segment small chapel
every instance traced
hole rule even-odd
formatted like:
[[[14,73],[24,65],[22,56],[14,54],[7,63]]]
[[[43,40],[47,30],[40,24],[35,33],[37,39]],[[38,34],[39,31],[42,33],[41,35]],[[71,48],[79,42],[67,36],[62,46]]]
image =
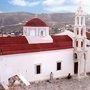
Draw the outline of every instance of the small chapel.
[[[86,30],[85,18],[85,14],[82,8],[83,7],[79,7],[76,12],[75,15],[75,21],[74,28],[74,32],[71,32],[66,30],[63,32],[59,34],[51,35],[49,33],[49,27],[45,22],[38,18],[34,18],[25,23],[25,24],[23,27],[23,36],[9,37],[0,37],[0,79],[1,83],[7,84],[8,82],[8,78],[15,75],[21,75],[27,80],[31,82],[35,81],[39,81],[46,80],[50,78],[50,74],[52,71],[53,75],[53,78],[57,78],[66,77],[69,73],[73,76],[75,75],[79,78],[87,76],[87,73],[90,72],[90,56],[89,58],[90,50],[90,32],[89,34]]]

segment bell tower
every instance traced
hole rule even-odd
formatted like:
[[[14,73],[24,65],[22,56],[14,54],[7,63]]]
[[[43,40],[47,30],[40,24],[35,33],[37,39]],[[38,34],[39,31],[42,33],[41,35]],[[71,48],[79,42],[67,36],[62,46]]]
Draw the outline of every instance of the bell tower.
[[[76,72],[78,76],[78,77],[85,76],[86,76],[86,61],[87,57],[86,59],[87,54],[86,45],[87,41],[86,36],[86,29],[85,18],[85,14],[82,8],[82,6],[79,6],[79,7],[76,12],[75,15],[75,19],[74,32],[75,36],[74,41],[74,72],[75,74],[75,69],[77,69]],[[77,63],[76,67],[75,64],[75,63]]]

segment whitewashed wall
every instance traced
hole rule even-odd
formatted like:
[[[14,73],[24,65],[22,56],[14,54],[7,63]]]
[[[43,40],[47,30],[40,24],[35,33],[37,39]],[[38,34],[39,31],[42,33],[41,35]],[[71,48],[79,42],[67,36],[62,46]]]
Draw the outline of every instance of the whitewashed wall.
[[[23,35],[26,36],[27,39],[30,44],[37,43],[52,43],[53,41],[53,40],[49,34],[49,27],[30,27],[24,26],[23,29]],[[41,35],[41,31],[43,31],[43,36]]]
[[[89,71],[90,73],[90,47],[88,47],[87,57],[87,61],[85,62],[87,62],[86,67],[88,68],[86,68],[88,73]]]
[[[23,29],[23,35],[25,36],[29,36],[33,37],[36,36],[40,36],[40,31],[42,30],[44,32],[45,36],[48,36],[49,34],[49,27],[29,27],[31,26],[27,27],[29,26],[24,26]],[[33,29],[33,33],[32,31]]]
[[[27,80],[31,81],[35,81],[40,80],[49,79],[50,72],[53,72],[55,78],[56,77],[60,77],[67,76],[69,72],[70,73],[73,74],[74,68],[73,53],[73,49],[64,49],[62,50],[48,51],[33,53],[16,54],[12,55],[8,55],[0,56],[0,76],[1,82],[7,83],[7,79],[12,76],[19,73],[20,74],[22,74]],[[35,74],[35,65],[38,65],[36,64],[41,64],[41,74]],[[61,70],[59,71],[56,70],[56,64],[59,60],[61,63]]]

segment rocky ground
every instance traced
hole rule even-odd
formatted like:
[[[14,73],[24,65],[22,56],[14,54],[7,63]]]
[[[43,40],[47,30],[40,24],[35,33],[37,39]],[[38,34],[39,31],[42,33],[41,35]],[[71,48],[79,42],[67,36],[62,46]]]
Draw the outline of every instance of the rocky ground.
[[[8,89],[11,90],[90,90],[90,76],[87,76],[87,77],[79,79],[75,77],[74,77],[70,79],[63,78],[61,79],[58,78],[52,81],[47,80],[45,81],[34,83],[36,82],[30,83],[32,84],[28,87],[23,86],[19,85],[14,86],[12,89]],[[4,90],[5,89],[1,89],[0,87],[0,90]]]
[[[80,79],[74,78],[67,80],[69,79],[62,78],[64,79],[59,79],[55,80],[52,82],[47,82],[49,81],[46,82],[34,84],[31,85],[31,90],[90,90],[90,76],[88,76],[88,77]]]

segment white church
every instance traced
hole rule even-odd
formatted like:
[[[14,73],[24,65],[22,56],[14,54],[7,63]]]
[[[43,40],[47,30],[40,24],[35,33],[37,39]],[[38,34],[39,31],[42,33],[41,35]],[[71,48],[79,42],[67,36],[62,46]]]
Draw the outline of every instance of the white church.
[[[38,18],[35,18],[27,22],[23,27],[23,36],[11,37],[0,37],[0,82],[3,83],[7,84],[8,82],[8,78],[12,77],[12,76],[20,74],[21,75],[27,80],[31,82],[35,81],[39,81],[46,80],[50,78],[50,74],[52,71],[53,75],[53,79],[54,78],[66,77],[70,72],[71,75],[75,75],[78,77],[85,77],[86,75],[86,73],[90,72],[90,56],[89,58],[90,50],[90,33],[87,33],[86,30],[85,18],[85,14],[81,7],[79,7],[75,14],[75,18],[74,33],[71,32],[66,30],[66,31],[59,34],[54,35],[50,36],[49,33],[49,27],[46,25],[47,24]]]

